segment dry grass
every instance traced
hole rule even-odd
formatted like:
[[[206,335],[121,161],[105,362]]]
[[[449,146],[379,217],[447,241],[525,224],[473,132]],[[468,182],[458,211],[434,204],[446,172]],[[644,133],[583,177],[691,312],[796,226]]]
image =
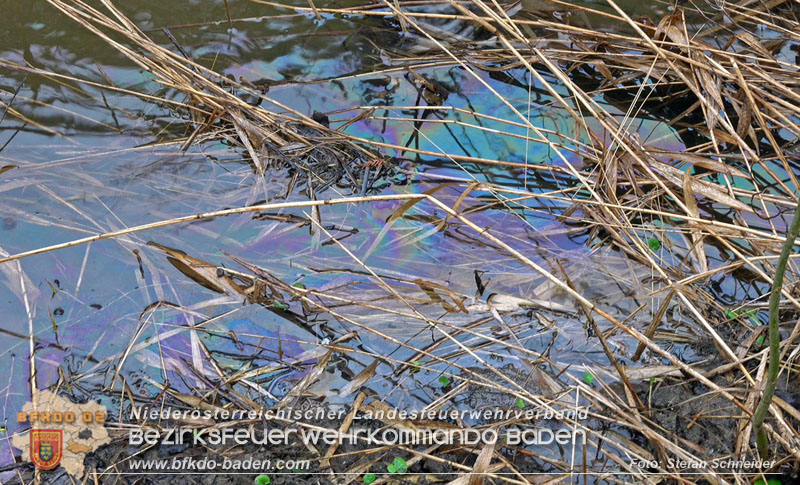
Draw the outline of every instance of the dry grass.
[[[574,404],[571,391],[578,387],[592,418],[588,423],[565,421],[562,426],[583,428],[589,438],[579,462],[585,463],[587,450],[606,465],[573,469],[569,458],[536,457],[530,450],[493,447],[370,449],[356,457],[335,447],[316,450],[321,468],[339,483],[352,483],[371,466],[393,453],[405,453],[410,467],[423,460],[439,461],[458,473],[477,472],[496,482],[530,483],[517,457],[526,455],[564,474],[552,479],[571,479],[573,471],[610,482],[675,480],[681,482],[747,483],[756,473],[725,474],[706,466],[697,477],[661,466],[657,477],[630,465],[630,458],[701,460],[755,456],[750,421],[758,401],[769,353],[753,348],[761,331],[708,294],[708,281],[746,271],[769,288],[784,235],[787,214],[798,202],[799,68],[775,54],[788,42],[800,42],[800,26],[790,7],[774,1],[766,12],[758,3],[725,6],[736,23],[717,22],[704,33],[729,32],[725,45],[716,45],[692,30],[683,8],[653,24],[633,19],[611,0],[607,12],[581,9],[615,24],[614,34],[559,22],[541,12],[523,10],[511,16],[494,1],[449,2],[451,13],[432,13],[387,0],[354,8],[298,7],[260,0],[254,1],[293,12],[390,17],[424,41],[425,50],[389,53],[395,66],[418,80],[424,105],[387,107],[386,114],[364,106],[346,114],[352,120],[414,122],[420,137],[425,137],[426,111],[453,112],[423,73],[432,66],[456,66],[514,114],[498,137],[525,138],[527,143],[549,146],[552,162],[516,161],[433,152],[361,138],[330,127],[280,103],[255,88],[230,79],[152,40],[108,0],[101,11],[79,0],[47,0],[151,74],[163,85],[186,94],[188,101],[175,106],[191,113],[192,129],[182,146],[223,139],[236,143],[247,155],[259,176],[280,165],[291,167],[295,182],[308,187],[306,201],[262,204],[162,221],[5,257],[0,263],[92,241],[200,219],[251,212],[267,217],[279,209],[296,209],[314,244],[335,244],[350,261],[348,271],[359,280],[341,287],[299,288],[273,275],[273,271],[230,256],[245,269],[234,271],[161,246],[177,268],[202,286],[273,310],[288,303],[304,311],[294,313],[294,324],[313,329],[314,316],[323,315],[342,326],[340,339],[324,344],[315,368],[277,405],[284,406],[304,396],[332,358],[342,358],[361,373],[350,376],[355,407],[383,406],[376,396],[355,392],[374,375],[377,363],[390,367],[398,378],[409,379],[422,369],[455,379],[458,384],[428,407],[442,408],[466,393],[502,392],[529,406],[562,410]],[[430,216],[419,225],[434,231],[459,231],[505,255],[534,282],[566,296],[563,305],[501,294],[489,301],[410,275],[388,274],[377,269],[320,220],[320,205],[396,203],[387,227],[416,213]],[[641,300],[628,315],[590,295],[571,279],[574,270],[532,258],[509,233],[474,222],[482,213],[500,210],[524,219],[538,211],[588,233],[591,246],[650,273],[651,288],[634,285]],[[320,146],[335,149],[358,183],[368,163],[394,150],[504,169],[525,180],[520,187],[480,182],[465,168],[464,178],[423,194],[367,195],[316,200],[315,193],[331,185],[331,179],[303,157]],[[566,309],[588,326],[609,365],[590,369],[598,381],[590,386],[559,357],[530,349],[530,335],[516,317],[531,311],[540,323],[551,322]],[[652,407],[653,393],[680,391],[694,381],[704,386],[690,427],[719,419],[735,429],[728,449],[711,449],[664,425]],[[486,80],[485,72],[525,71],[571,119],[571,133],[544,130]],[[234,372],[214,364],[216,375],[206,393],[187,398],[163,386],[163,394],[192,407],[202,402],[248,410],[262,407],[251,395],[268,395],[262,376],[291,365]],[[795,469],[800,461],[800,412],[791,403],[777,397],[766,421],[773,453],[781,464]],[[668,121],[679,133],[694,133],[707,140],[680,152],[666,152],[638,136],[634,121],[671,103],[687,107]],[[783,291],[784,338],[781,346],[782,380],[787,388],[796,387],[800,304],[794,283],[798,268],[792,261]],[[492,37],[478,49],[465,40],[446,38],[429,27],[431,20],[458,20],[479,26]],[[687,364],[670,349],[694,336],[707,338],[713,351],[700,364]],[[530,174],[542,172],[561,180],[561,190],[536,190]],[[662,328],[676,310],[690,320],[694,330],[688,334]],[[134,339],[119,358],[111,389],[119,393],[122,363],[140,344]],[[488,357],[494,351],[513,358],[521,379]],[[401,321],[420,334],[397,334],[380,324],[387,319]],[[458,122],[467,130],[481,130],[489,114],[470,111],[475,123]],[[384,347],[410,350],[415,357],[401,360],[381,351]],[[741,308],[764,309],[767,291]],[[260,107],[244,101],[235,92],[262,99]],[[382,346],[356,344],[367,335]],[[386,423],[400,428],[420,425],[408,422]],[[633,365],[646,351],[649,364]],[[759,38],[757,27],[777,34]],[[411,110],[421,115],[410,119],[399,113]],[[641,274],[632,270],[626,277],[641,281]],[[206,348],[200,358],[215,361]],[[89,372],[104,372],[104,361]],[[618,344],[624,335],[633,347]],[[35,69],[5,65],[35,74]]]

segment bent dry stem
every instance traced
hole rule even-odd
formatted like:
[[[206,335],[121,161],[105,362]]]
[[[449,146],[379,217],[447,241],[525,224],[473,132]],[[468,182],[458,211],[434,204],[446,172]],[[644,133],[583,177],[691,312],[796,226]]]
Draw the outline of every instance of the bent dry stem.
[[[774,216],[797,206],[796,141],[800,134],[796,73],[786,51],[796,46],[797,15],[785,5],[768,16],[753,12],[735,26],[728,21],[744,8],[731,3],[712,20],[736,33],[786,46],[772,53],[735,45],[715,48],[697,35],[708,14],[679,6],[655,25],[636,22],[632,7],[610,0],[611,13],[549,0],[561,14],[579,10],[608,24],[598,29],[581,20],[559,23],[547,8],[494,9],[498,3],[470,0],[430,10],[419,2],[359,2],[342,9],[268,2],[270,11],[224,11],[220,31],[237,22],[237,42],[253,40],[258,59],[202,56],[224,32],[190,32],[193,50],[184,53],[176,39],[151,38],[109,0],[98,10],[79,0],[47,1],[161,83],[164,100],[142,93],[142,100],[161,105],[146,121],[175,127],[176,113],[186,125],[168,133],[191,135],[168,142],[188,157],[203,153],[226,169],[197,172],[194,157],[174,166],[171,151],[162,160],[179,170],[173,178],[142,177],[138,165],[124,191],[102,189],[89,201],[83,177],[70,187],[76,162],[101,177],[88,163],[130,150],[76,153],[18,166],[2,176],[2,188],[21,191],[33,183],[66,209],[42,216],[8,203],[8,227],[20,212],[32,223],[80,231],[58,244],[0,257],[0,269],[22,268],[24,256],[44,256],[24,266],[50,277],[79,262],[79,251],[51,252],[117,237],[124,246],[101,245],[134,272],[128,248],[151,239],[196,252],[198,257],[153,244],[168,256],[138,261],[140,274],[115,279],[110,265],[93,284],[115,297],[120,284],[134,284],[141,294],[98,315],[71,302],[63,314],[89,317],[57,322],[76,344],[69,353],[95,356],[99,362],[75,375],[67,365],[56,386],[76,380],[110,394],[152,356],[146,372],[165,377],[147,382],[143,398],[248,410],[297,398],[324,405],[328,396],[356,395],[352,409],[383,406],[401,411],[411,403],[448,409],[463,406],[572,407],[567,388],[578,387],[592,422],[556,419],[564,426],[585,431],[584,452],[543,461],[520,450],[511,461],[495,448],[330,448],[318,457],[324,473],[377,482],[375,472],[411,473],[431,468],[520,484],[526,472],[540,468],[600,481],[624,472],[637,484],[654,472],[673,482],[749,483],[790,465],[783,452],[796,455],[794,416],[771,422],[777,466],[756,470],[734,467],[732,480],[717,466],[683,471],[664,466],[671,459],[694,464],[711,464],[716,456],[746,456],[753,411],[760,410],[752,430],[768,445],[763,427],[776,385],[781,352],[791,354],[795,343],[782,342],[773,317],[769,373],[757,380],[752,364],[764,354],[733,352],[731,337],[752,329],[738,307],[720,323],[718,297],[737,297],[729,303],[763,301],[763,286],[713,287],[719,280],[774,282],[785,236],[773,233]],[[298,53],[321,62],[298,83],[288,78],[263,84],[224,74],[265,57],[294,65]],[[102,74],[108,85],[9,63],[0,66],[52,80],[50,99],[61,99],[62,81],[84,86],[88,95],[110,93],[112,107],[134,93]],[[323,19],[328,37],[359,47],[339,64],[340,49],[285,51],[281,38],[316,34]],[[190,307],[152,299],[150,288],[171,285],[175,269],[201,287],[184,286]],[[132,316],[102,327],[100,340],[80,346],[78,329],[95,332],[95,320],[114,318],[113,313]],[[74,294],[78,293],[85,269],[109,259],[87,246]],[[111,215],[123,225],[95,232],[73,214],[100,221]],[[0,229],[0,240],[19,251],[30,234]],[[245,269],[239,271],[198,258],[219,251]],[[207,230],[189,240],[179,227],[213,219]],[[263,204],[251,207],[249,184],[267,187]],[[239,16],[278,17],[286,20],[248,27]],[[183,379],[195,379],[210,392],[184,394]],[[186,201],[173,201],[175,193],[192,194],[192,211],[214,211],[185,216]],[[155,223],[146,210],[123,210],[123,200],[158,209]],[[633,365],[621,365],[632,343],[644,359]],[[73,300],[66,291],[40,301],[46,307]],[[453,35],[443,22],[462,24],[478,35]],[[310,430],[350,432],[328,420]],[[330,102],[314,96],[313,112],[304,97],[331,90]],[[682,346],[707,359],[684,363]],[[782,304],[800,309],[800,301],[786,290]],[[129,164],[102,160],[115,176]],[[104,345],[119,336],[132,335],[126,347]],[[546,257],[568,262],[555,276]],[[692,446],[698,429],[709,433],[702,446]],[[246,213],[254,215],[227,224],[220,217]],[[52,167],[67,178],[38,178]],[[758,157],[767,144],[779,160]],[[30,345],[40,341],[30,315]],[[698,426],[683,436],[682,417]],[[13,113],[39,113],[41,107],[23,106]],[[185,30],[204,18],[180,18]],[[585,334],[580,308],[594,327]],[[694,379],[704,386],[680,386],[682,379]],[[104,107],[91,117],[109,121]],[[16,160],[28,156],[21,150],[6,158]],[[306,348],[313,360],[296,360]],[[734,408],[723,417],[709,410]],[[262,450],[279,457],[290,450]],[[575,371],[582,360],[592,372]],[[278,346],[261,346],[262,336]]]
[[[794,241],[800,231],[800,204],[795,209],[794,217],[788,231],[777,266],[769,301],[769,326],[768,330],[770,350],[767,379],[762,398],[753,416],[753,426],[756,432],[757,445],[759,454],[762,458],[767,458],[769,454],[768,439],[766,431],[763,426],[768,410],[775,392],[780,365],[780,354],[779,309],[780,297],[787,264],[794,245]]]

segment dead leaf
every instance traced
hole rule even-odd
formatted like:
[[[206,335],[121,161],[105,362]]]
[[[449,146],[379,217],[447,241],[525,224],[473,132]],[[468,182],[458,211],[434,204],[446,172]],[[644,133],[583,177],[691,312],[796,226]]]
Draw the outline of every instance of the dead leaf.
[[[473,467],[468,484],[469,485],[483,485],[485,477],[495,450],[496,441],[492,442],[487,442],[484,446],[477,458]]]
[[[693,192],[720,203],[739,210],[751,213],[756,213],[751,207],[730,196],[724,192],[723,188],[716,184],[701,180],[694,180],[692,184]],[[676,186],[683,187],[683,178],[684,172],[678,169],[657,160],[652,160],[650,165],[652,169]]]
[[[706,258],[705,249],[703,242],[703,236],[698,224],[690,221],[688,225],[690,227],[692,243],[692,249],[698,264],[698,273],[705,273],[708,269],[708,263]],[[684,199],[690,215],[699,219],[699,212],[694,194],[692,177],[687,170],[684,176],[683,185]]]
[[[318,380],[325,370],[330,359],[334,351],[329,350],[306,375],[301,381],[297,383],[278,404],[278,408],[281,408],[290,404],[292,400],[299,397],[314,383]]]
[[[464,297],[459,295],[442,285],[429,281],[418,278],[413,281],[431,298],[432,302],[441,302],[445,310],[451,313],[454,313],[460,311],[464,313],[469,313],[463,303]],[[448,295],[456,305],[458,309],[448,304],[436,293],[436,289],[447,293]]]
[[[372,363],[366,367],[346,385],[339,391],[339,397],[345,397],[351,394],[357,390],[374,376],[379,360],[380,359],[375,359]]]
[[[719,161],[685,152],[666,152],[650,146],[645,146],[647,151],[657,156],[668,156],[676,161],[689,163],[694,166],[698,166],[715,172],[722,173],[737,177],[748,178],[748,175],[740,170],[725,163]]]
[[[231,296],[238,294],[246,296],[250,295],[246,290],[235,283],[229,278],[225,276],[218,276],[218,272],[219,266],[187,255],[185,252],[164,246],[155,242],[149,241],[147,245],[154,247],[168,254],[167,260],[182,273],[197,283],[204,287],[213,291]]]
[[[0,167],[0,174],[2,174],[8,171],[18,167],[17,165],[9,164],[10,165],[5,165],[2,167]]]

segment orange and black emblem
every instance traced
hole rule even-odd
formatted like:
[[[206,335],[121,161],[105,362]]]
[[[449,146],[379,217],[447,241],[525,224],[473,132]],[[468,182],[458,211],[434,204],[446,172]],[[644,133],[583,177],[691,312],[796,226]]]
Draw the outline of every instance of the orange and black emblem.
[[[34,429],[30,431],[30,452],[31,460],[37,468],[47,470],[53,469],[60,463],[63,453],[63,434],[62,430],[38,430]]]

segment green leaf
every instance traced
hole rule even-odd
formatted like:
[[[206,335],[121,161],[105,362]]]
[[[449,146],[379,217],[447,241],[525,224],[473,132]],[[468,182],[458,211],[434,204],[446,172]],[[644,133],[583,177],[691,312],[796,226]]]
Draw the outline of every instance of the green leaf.
[[[419,372],[421,370],[417,367],[421,366],[421,361],[416,360],[418,361],[414,361],[410,362],[411,368],[409,369],[410,373],[414,374]]]
[[[661,247],[661,243],[657,238],[653,237],[648,240],[648,246],[653,252],[658,251]]]
[[[757,338],[755,342],[755,347],[758,348],[762,347],[765,339],[766,338],[762,335]]]
[[[595,378],[591,373],[587,372],[583,375],[583,380],[588,384],[593,387],[595,380]]]
[[[397,469],[395,465],[391,464],[389,465],[387,465],[387,470],[390,471],[388,472],[393,474],[397,473]]]
[[[271,479],[270,479],[269,475],[263,474],[259,475],[255,478],[255,484],[258,485],[267,485],[271,483]]]
[[[447,376],[443,376],[440,376],[438,380],[444,388],[450,384],[450,378]]]
[[[738,316],[737,313],[729,309],[726,309],[725,312],[725,316],[730,319],[733,319],[737,317]]]
[[[376,475],[372,473],[370,473],[363,476],[363,483],[366,484],[370,484],[376,481]]]
[[[516,404],[519,409],[524,409],[526,406],[525,402],[520,398],[517,398],[516,400]]]
[[[397,472],[402,473],[406,471],[407,471],[407,463],[404,459],[400,457],[396,457],[394,460],[393,465],[397,471]]]
[[[766,483],[766,485],[779,485],[783,485],[782,484],[781,480],[777,479],[769,479]],[[763,479],[759,479],[753,484],[756,485],[765,485],[765,484],[764,480]]]
[[[298,282],[293,284],[292,283],[292,287],[300,289],[306,289],[305,285],[302,283]]]
[[[289,309],[289,305],[284,302],[279,301],[275,301],[272,306],[273,306],[273,309],[284,311]]]

